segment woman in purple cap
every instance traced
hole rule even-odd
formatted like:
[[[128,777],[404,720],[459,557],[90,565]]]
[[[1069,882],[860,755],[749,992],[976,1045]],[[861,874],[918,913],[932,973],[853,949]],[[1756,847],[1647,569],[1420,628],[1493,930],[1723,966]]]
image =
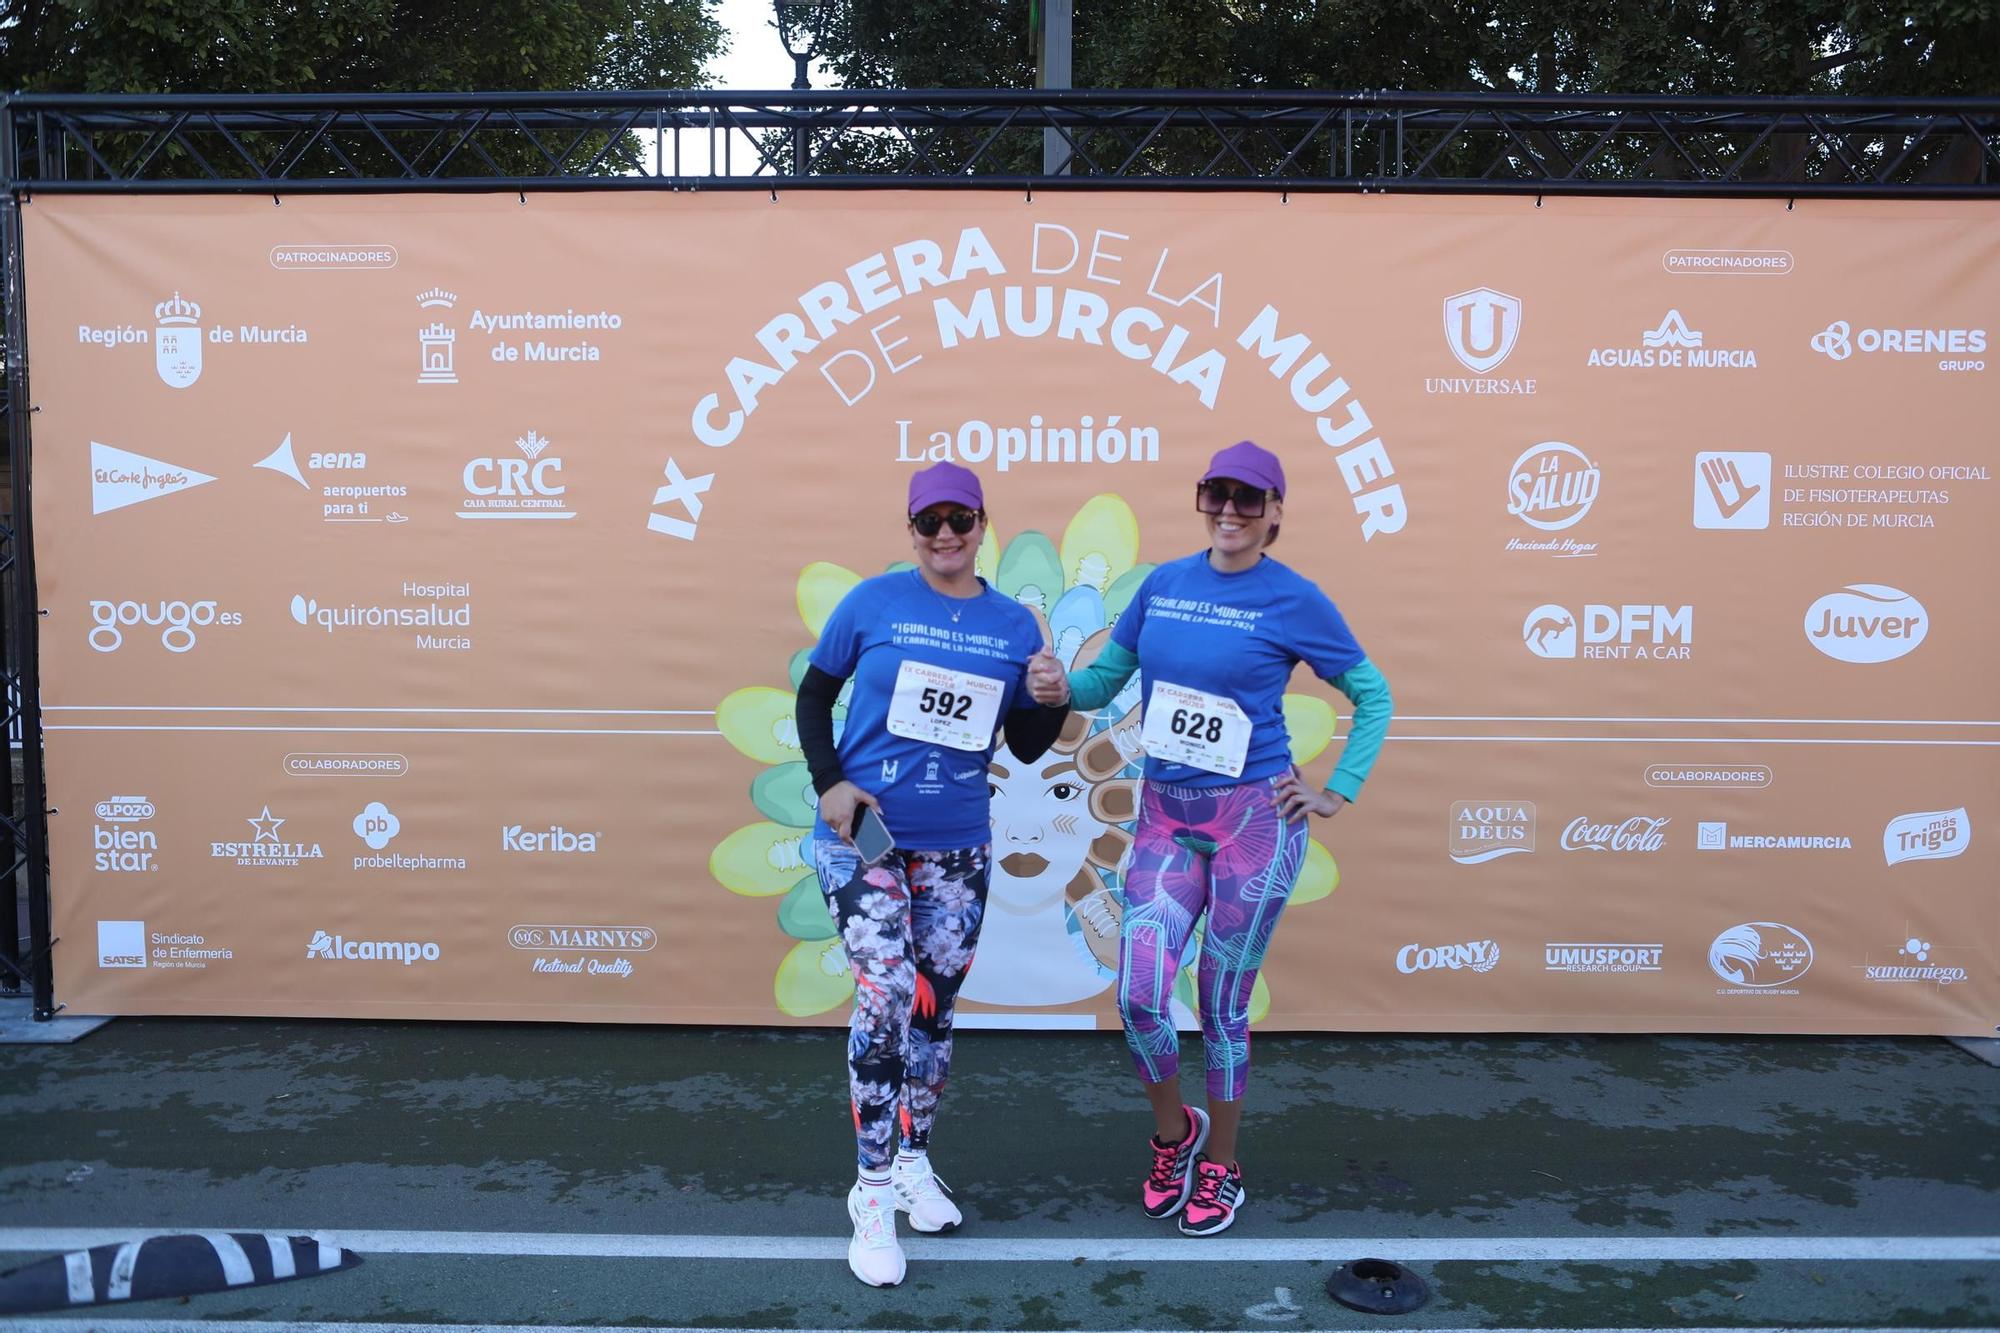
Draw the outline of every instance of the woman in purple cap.
[[[1247,440],[1217,452],[1195,493],[1210,541],[1208,550],[1159,566],[1147,577],[1091,666],[1067,676],[1039,657],[1030,676],[1034,698],[1088,710],[1108,704],[1136,669],[1143,682],[1144,791],[1125,886],[1118,992],[1126,1037],[1157,1122],[1142,1202],[1149,1217],[1180,1216],[1179,1229],[1194,1236],[1228,1229],[1246,1200],[1236,1146],[1249,1061],[1248,1008],[1259,966],[1306,855],[1306,814],[1330,817],[1356,797],[1375,760],[1393,712],[1389,686],[1355,641],[1337,607],[1314,583],[1262,552],[1278,535],[1286,482],[1277,456]],[[1355,705],[1347,741],[1325,790],[1310,789],[1293,767],[1281,696],[1300,661],[1344,693]],[[1208,1094],[1208,1112],[1183,1104],[1178,1077],[1178,1041],[1169,1006],[1182,952],[1203,914],[1207,917],[1198,975]]]
[[[1069,709],[1036,705],[1023,686],[1030,661],[1044,645],[1035,615],[976,576],[975,561],[987,528],[982,489],[974,472],[942,461],[911,478],[906,516],[918,567],[863,580],[842,599],[823,629],[797,694],[797,728],[820,805],[813,846],[816,869],[857,986],[848,1049],[851,1097],[859,1151],[859,1179],[847,1197],[854,1232],[848,1254],[853,1274],[872,1286],[896,1285],[906,1273],[894,1215],[903,1210],[919,1232],[951,1231],[963,1221],[930,1168],[927,1144],[951,1060],[953,1003],[971,964],[987,897],[991,838],[987,768],[1002,726],[1016,755],[1038,759],[1058,736]],[[862,860],[851,833],[862,806],[873,807],[893,837],[894,849],[871,865]],[[833,714],[836,698],[851,679],[844,727],[836,744]]]

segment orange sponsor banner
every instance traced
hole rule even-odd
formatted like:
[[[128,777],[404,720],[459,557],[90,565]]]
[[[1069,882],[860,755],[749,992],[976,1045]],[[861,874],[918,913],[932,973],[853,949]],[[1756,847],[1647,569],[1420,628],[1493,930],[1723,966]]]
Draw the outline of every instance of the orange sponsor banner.
[[[911,470],[948,457],[981,473],[993,521],[981,572],[1040,616],[1065,657],[1116,621],[1151,567],[1203,545],[1189,490],[1215,447],[1251,437],[1281,454],[1291,483],[1277,556],[1325,587],[1394,687],[1399,715],[1361,801],[1312,830],[1313,844],[1252,1003],[1261,1029],[1992,1033],[2000,1012],[1993,821],[2000,816],[2000,724],[1985,684],[2000,641],[1988,586],[2000,516],[1991,423],[2000,417],[2000,210],[1990,203],[861,193],[135,199],[38,197],[25,210],[57,994],[73,1011],[769,1023],[841,1021],[853,985],[803,847],[814,813],[792,713],[806,652],[847,588],[911,555],[902,506]],[[1139,716],[1124,699],[1032,765],[1002,749],[992,766],[994,883],[963,1020],[992,1026],[1113,1027],[1116,944],[1139,776]],[[1297,761],[1323,780],[1345,735],[1345,698],[1302,670],[1285,705]],[[1176,1016],[1197,1017],[1190,956]]]

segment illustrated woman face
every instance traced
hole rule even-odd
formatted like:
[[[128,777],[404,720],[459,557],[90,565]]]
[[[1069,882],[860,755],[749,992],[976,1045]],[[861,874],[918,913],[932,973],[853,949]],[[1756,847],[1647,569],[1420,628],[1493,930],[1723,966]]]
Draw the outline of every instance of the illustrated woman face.
[[[1090,811],[1090,784],[1078,770],[1074,758],[1052,751],[1034,764],[1023,763],[1005,746],[998,750],[988,769],[993,835],[992,903],[1001,910],[1024,915],[1058,908],[1066,888],[1082,868],[1092,844],[1108,827]]]

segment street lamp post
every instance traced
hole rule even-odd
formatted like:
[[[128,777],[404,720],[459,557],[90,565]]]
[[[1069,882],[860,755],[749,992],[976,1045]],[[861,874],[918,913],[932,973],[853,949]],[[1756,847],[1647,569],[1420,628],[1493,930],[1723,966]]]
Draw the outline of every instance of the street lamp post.
[[[791,87],[797,91],[810,90],[808,68],[831,18],[835,0],[774,0],[777,25],[782,45],[795,64],[795,77]],[[808,129],[802,118],[793,131],[793,175],[804,178],[808,168]]]

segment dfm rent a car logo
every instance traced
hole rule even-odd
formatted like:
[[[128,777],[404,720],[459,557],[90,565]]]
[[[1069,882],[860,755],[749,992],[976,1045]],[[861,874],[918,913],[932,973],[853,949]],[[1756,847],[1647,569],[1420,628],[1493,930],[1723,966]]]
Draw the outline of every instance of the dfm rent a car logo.
[[[1828,657],[1848,663],[1869,664],[1895,660],[1915,650],[1929,634],[1929,612],[1916,598],[1891,586],[1865,583],[1848,585],[1840,591],[1822,596],[1810,605],[1804,619],[1804,630],[1812,646]]]
[[[1951,372],[1984,371],[1986,362],[1980,358],[1987,350],[1987,331],[1982,328],[1853,328],[1846,320],[1836,320],[1810,338],[1811,349],[1839,363],[1850,359],[1855,352],[1928,355],[1944,354],[1937,364],[1938,370]]]
[[[1545,604],[1532,609],[1523,620],[1522,635],[1525,646],[1537,656],[1550,659],[1683,660],[1690,658],[1693,641],[1693,608],[1688,603],[1675,607],[1657,604],[1585,604],[1579,616],[1563,605]]]
[[[124,644],[124,629],[138,627],[159,628],[161,644],[169,651],[179,654],[189,652],[199,640],[195,630],[217,625],[232,626],[242,624],[242,613],[219,610],[216,600],[204,599],[191,602],[182,600],[152,602],[91,600],[89,606],[93,623],[87,639],[94,650],[101,653],[114,653]]]
[[[1601,477],[1599,468],[1580,450],[1564,442],[1547,441],[1527,449],[1513,462],[1508,479],[1508,512],[1538,530],[1558,531],[1574,526],[1588,514],[1599,492]]]
[[[1900,815],[1889,821],[1883,833],[1883,850],[1886,864],[1891,866],[1908,861],[1946,859],[1959,856],[1969,847],[1971,834],[1969,816],[1965,806],[1952,810],[1916,812]]]
[[[1781,923],[1761,921],[1745,923],[1722,931],[1712,943],[1708,959],[1713,972],[1723,980],[1737,986],[1755,988],[1776,987],[1803,977],[1815,959],[1811,943],[1801,932]]]
[[[1432,947],[1409,943],[1396,954],[1396,968],[1401,973],[1407,975],[1440,969],[1465,970],[1483,974],[1491,971],[1499,961],[1500,949],[1495,941],[1490,939],[1459,944]]]

